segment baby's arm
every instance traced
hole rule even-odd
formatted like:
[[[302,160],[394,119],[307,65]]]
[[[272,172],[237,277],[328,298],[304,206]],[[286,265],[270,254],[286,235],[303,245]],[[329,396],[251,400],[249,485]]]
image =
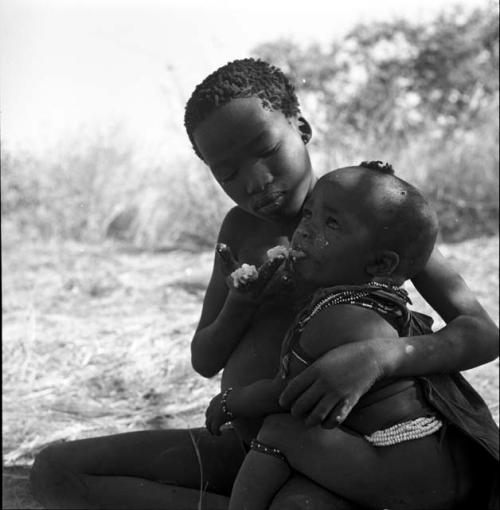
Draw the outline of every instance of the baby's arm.
[[[357,306],[347,305],[337,305],[337,306],[323,310],[309,321],[300,338],[300,345],[310,358],[314,359],[337,346],[346,343],[356,342],[376,335],[397,336],[395,330],[375,312]],[[250,385],[232,388],[226,395],[226,402],[227,408],[232,414],[232,418],[255,418],[288,411],[279,405],[279,397],[288,382],[289,377],[294,377],[304,370],[305,365],[297,360],[294,356],[290,356],[288,368],[288,378],[283,378],[279,372],[274,379],[262,379]],[[230,420],[223,410],[222,401],[222,393],[213,398],[207,410],[207,428],[214,433],[218,433],[220,426]]]
[[[226,410],[232,414],[225,412],[223,403],[224,393],[217,394],[211,401],[206,412],[206,427],[213,435],[219,435],[221,426],[233,419],[242,418],[251,419],[266,416],[270,414],[286,412],[278,403],[279,396],[285,387],[286,382],[279,374],[273,379],[263,379],[247,386],[231,388],[225,395],[226,399]]]
[[[342,346],[328,352],[296,378],[292,379],[280,398],[280,403],[296,417],[308,420],[308,424],[320,424],[331,427],[343,420],[361,397],[379,378],[390,377],[423,376],[438,373],[450,373],[468,369],[498,357],[498,329],[459,275],[449,266],[436,248],[424,271],[413,280],[416,287],[448,324],[440,331],[425,335],[397,339],[374,334],[371,340]],[[318,412],[316,404],[320,401],[324,403],[321,412]],[[342,413],[333,412],[342,407]]]

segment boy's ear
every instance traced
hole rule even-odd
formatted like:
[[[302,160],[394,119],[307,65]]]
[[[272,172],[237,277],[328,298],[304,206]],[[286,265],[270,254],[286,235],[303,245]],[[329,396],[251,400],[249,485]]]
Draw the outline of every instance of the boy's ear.
[[[383,277],[392,275],[395,271],[399,265],[400,260],[399,256],[396,252],[389,250],[385,250],[378,253],[371,264],[370,262],[366,267],[367,273],[373,276]]]
[[[312,136],[312,129],[309,123],[304,117],[300,116],[297,119],[297,126],[301,135],[302,141],[306,144],[309,142]]]

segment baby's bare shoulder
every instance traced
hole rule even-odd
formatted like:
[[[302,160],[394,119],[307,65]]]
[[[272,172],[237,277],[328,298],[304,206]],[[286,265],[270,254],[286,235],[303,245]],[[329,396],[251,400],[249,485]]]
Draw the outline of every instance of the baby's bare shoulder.
[[[397,337],[398,335],[395,329],[375,311],[355,305],[341,304],[324,309],[311,319],[302,333],[300,340],[301,347],[312,356],[317,357],[330,350],[343,344],[377,338]]]

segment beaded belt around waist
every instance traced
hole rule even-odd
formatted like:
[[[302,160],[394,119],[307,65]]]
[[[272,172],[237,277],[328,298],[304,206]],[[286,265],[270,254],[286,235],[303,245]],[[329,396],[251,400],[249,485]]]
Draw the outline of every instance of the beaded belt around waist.
[[[431,435],[440,429],[443,424],[441,420],[434,416],[429,417],[422,417],[396,424],[390,427],[380,430],[374,432],[369,435],[364,436],[366,440],[375,446],[391,446],[406,441],[422,438]]]

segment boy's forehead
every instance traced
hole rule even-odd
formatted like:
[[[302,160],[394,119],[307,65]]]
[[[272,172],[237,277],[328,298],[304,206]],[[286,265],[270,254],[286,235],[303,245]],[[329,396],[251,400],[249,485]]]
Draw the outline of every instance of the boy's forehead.
[[[271,131],[282,122],[287,122],[283,114],[275,110],[271,110],[264,107],[260,99],[256,97],[233,99],[210,113],[199,125],[194,131],[193,138],[204,158],[212,159],[212,155],[220,155],[226,150],[256,142],[261,137],[265,136],[267,132]]]

